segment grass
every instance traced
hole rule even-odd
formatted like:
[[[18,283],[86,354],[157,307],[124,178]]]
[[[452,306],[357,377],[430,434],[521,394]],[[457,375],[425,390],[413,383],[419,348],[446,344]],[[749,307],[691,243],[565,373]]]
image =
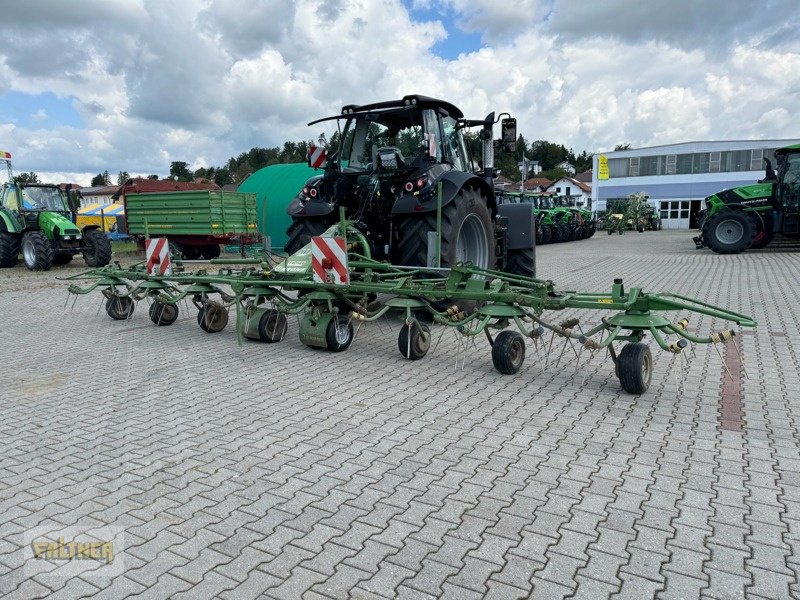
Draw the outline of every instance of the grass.
[[[112,249],[114,253],[128,253],[139,252],[140,250],[135,242],[131,241],[112,241]]]

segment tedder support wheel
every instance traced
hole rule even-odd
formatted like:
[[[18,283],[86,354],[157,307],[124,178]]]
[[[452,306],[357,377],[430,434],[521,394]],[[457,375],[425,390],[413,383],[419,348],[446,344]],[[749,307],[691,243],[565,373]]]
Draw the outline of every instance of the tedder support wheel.
[[[351,345],[354,335],[354,330],[347,316],[337,314],[332,317],[326,329],[326,339],[328,351],[339,352],[346,350]]]
[[[25,233],[22,238],[22,251],[25,264],[28,269],[34,271],[46,271],[50,270],[53,260],[53,249],[44,232],[40,230],[33,230]]]
[[[280,342],[287,333],[288,325],[286,316],[274,308],[265,312],[260,318],[258,328],[259,337],[262,342],[271,343]]]
[[[627,343],[622,349],[617,359],[617,371],[621,386],[627,392],[633,394],[642,394],[646,392],[651,382],[653,366],[651,353],[649,347],[643,343]]]
[[[703,237],[706,245],[717,254],[737,254],[751,247],[755,236],[755,227],[752,218],[742,211],[733,209],[723,209],[705,222],[703,229]]]
[[[113,295],[106,300],[106,312],[113,320],[126,320],[130,318],[134,311],[135,305],[132,299],[126,296]]]
[[[159,326],[168,326],[174,323],[177,320],[179,313],[178,305],[163,303],[157,300],[151,304],[149,311],[149,316],[152,322]]]
[[[98,229],[91,229],[84,232],[84,245],[83,255],[87,266],[92,267],[103,267],[110,263],[112,255],[112,249],[110,240],[105,232]]]
[[[20,252],[20,242],[19,237],[15,234],[7,232],[0,232],[0,268],[14,267],[16,264],[18,256]]]
[[[199,326],[208,333],[214,333],[222,331],[228,323],[228,310],[220,303],[213,301],[209,301],[198,311],[197,319]]]
[[[525,345],[525,341],[522,335],[516,331],[504,330],[497,335],[492,345],[492,361],[497,371],[503,374],[513,374],[518,372],[524,362],[526,349]]]
[[[412,360],[418,360],[424,357],[430,348],[431,342],[431,332],[427,325],[419,323],[413,323],[409,328],[409,324],[404,324],[401,329],[398,338],[398,347],[402,355],[406,358]]]

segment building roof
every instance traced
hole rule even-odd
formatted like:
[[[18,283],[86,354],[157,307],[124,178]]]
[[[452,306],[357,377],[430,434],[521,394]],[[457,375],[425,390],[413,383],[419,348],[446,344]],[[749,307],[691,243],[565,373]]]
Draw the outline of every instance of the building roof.
[[[119,189],[120,185],[116,185],[112,186],[102,186],[84,187],[80,189],[82,196],[101,195],[106,195],[111,196],[117,193]]]
[[[594,170],[590,169],[577,174],[573,177],[578,181],[586,183],[591,183]]]
[[[178,191],[194,190],[219,189],[219,186],[213,182],[182,182],[168,179],[156,180],[145,178],[134,178],[126,181],[125,185],[120,189],[121,193],[140,193],[155,192]]]
[[[551,183],[548,187],[548,189],[554,185],[559,181],[567,181],[571,183],[587,194],[591,194],[591,186],[572,177],[565,176],[560,179]]]
[[[544,189],[548,187],[552,182],[552,181],[546,178],[539,177],[535,177],[529,179],[524,182],[524,189],[529,190],[534,189],[538,187]]]

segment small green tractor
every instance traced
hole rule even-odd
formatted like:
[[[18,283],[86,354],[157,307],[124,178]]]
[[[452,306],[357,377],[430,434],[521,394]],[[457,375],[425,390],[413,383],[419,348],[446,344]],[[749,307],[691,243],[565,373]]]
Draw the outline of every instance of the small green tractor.
[[[705,198],[705,209],[699,215],[699,227],[702,234],[694,238],[697,248],[707,247],[719,254],[736,254],[746,250],[762,248],[768,245],[778,233],[792,237],[800,237],[800,144],[781,148],[775,151],[778,170],[776,174],[767,158],[765,179],[755,184],[724,190]]]
[[[564,200],[536,194],[502,191],[495,191],[499,204],[512,204],[525,203],[532,204],[536,230],[536,241],[537,245],[585,239],[594,235],[597,230],[591,212],[585,209],[568,205]]]
[[[0,268],[14,267],[21,251],[26,266],[29,270],[46,271],[54,264],[65,264],[71,261],[74,255],[82,252],[87,266],[96,267],[108,265],[111,258],[111,245],[108,236],[96,226],[89,226],[80,230],[74,223],[74,217],[78,207],[78,196],[51,184],[18,184],[14,181],[9,153],[0,151],[0,161],[5,162],[9,180],[0,187]]]

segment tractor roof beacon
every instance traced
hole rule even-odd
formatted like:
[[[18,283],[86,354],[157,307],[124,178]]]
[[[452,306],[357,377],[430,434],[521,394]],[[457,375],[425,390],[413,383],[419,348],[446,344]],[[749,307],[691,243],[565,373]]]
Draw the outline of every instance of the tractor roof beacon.
[[[777,233],[793,237],[800,237],[800,144],[781,148],[775,151],[778,169],[776,174],[769,160],[765,158],[766,168],[765,178],[754,184],[723,190],[706,198],[704,210],[699,214],[699,226],[702,235],[693,238],[698,248],[709,247],[712,251],[722,254],[734,254],[750,249],[761,248],[769,244]]]
[[[54,264],[67,264],[75,254],[82,253],[88,266],[97,267],[109,264],[111,257],[111,246],[109,238],[95,226],[84,227],[82,231],[73,223],[79,202],[76,189],[63,191],[57,186],[50,184],[18,184],[14,182],[10,153],[0,151],[0,161],[5,163],[7,170],[7,181],[0,188],[0,267],[15,267],[21,250],[26,267],[31,270],[46,271]]]
[[[340,129],[339,145],[329,153],[319,148],[309,152],[309,166],[325,168],[322,174],[310,179],[286,210],[293,220],[288,231],[287,252],[294,253],[308,244],[312,236],[319,235],[338,220],[341,207],[369,242],[371,256],[400,265],[447,268],[462,263],[490,269],[495,268],[527,277],[535,276],[535,246],[532,210],[529,205],[497,205],[493,183],[498,171],[494,167],[494,147],[513,152],[516,147],[516,120],[509,117],[501,120],[502,138],[493,140],[494,112],[479,120],[465,119],[461,110],[449,102],[418,95],[410,95],[398,100],[343,107],[340,114],[313,121],[310,125],[336,119]],[[464,128],[479,127],[483,152],[481,169],[476,169],[463,135]]]

